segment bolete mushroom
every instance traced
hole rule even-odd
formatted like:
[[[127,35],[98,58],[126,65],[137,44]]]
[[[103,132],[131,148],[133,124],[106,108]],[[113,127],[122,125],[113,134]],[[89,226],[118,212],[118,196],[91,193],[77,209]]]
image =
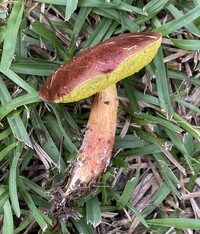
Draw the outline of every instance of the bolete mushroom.
[[[116,86],[117,82],[137,72],[149,63],[156,54],[161,42],[161,33],[149,32],[147,33],[128,33],[113,37],[100,43],[93,47],[87,49],[69,61],[65,63],[46,80],[44,87],[40,90],[39,95],[42,99],[58,103],[63,102],[74,102],[90,96],[94,94],[92,106],[82,145],[78,153],[75,164],[73,164],[71,174],[67,184],[64,189],[64,197],[70,196],[75,199],[83,195],[97,182],[109,163],[114,142],[117,114],[117,108],[118,104]]]

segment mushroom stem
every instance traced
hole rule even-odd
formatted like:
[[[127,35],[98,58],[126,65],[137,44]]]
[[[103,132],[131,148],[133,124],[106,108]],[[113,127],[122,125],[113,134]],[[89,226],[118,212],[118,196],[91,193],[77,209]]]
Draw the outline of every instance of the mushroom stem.
[[[112,151],[114,142],[116,125],[117,115],[117,111],[118,103],[116,85],[114,84],[104,90],[100,92],[95,95],[93,100],[90,114],[85,134],[82,145],[76,158],[76,162],[74,164],[67,184],[64,188],[64,197],[69,196],[76,199],[84,195],[94,187],[98,181],[103,172],[104,172],[110,161]]]

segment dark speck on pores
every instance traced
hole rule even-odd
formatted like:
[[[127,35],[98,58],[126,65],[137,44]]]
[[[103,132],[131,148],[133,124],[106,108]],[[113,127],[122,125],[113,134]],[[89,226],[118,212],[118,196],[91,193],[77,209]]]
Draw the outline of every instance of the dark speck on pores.
[[[104,104],[109,105],[109,101],[105,101]]]

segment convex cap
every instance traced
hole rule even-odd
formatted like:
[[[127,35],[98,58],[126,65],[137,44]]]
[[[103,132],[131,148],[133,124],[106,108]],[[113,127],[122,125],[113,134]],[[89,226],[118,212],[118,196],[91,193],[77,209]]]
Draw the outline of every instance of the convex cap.
[[[151,62],[157,51],[161,43],[161,34],[156,32],[143,32],[141,33],[128,33],[113,37],[85,50],[81,53],[65,63],[52,74],[46,81],[43,88],[39,91],[39,96],[44,100],[56,102],[74,102],[88,97],[133,74]]]

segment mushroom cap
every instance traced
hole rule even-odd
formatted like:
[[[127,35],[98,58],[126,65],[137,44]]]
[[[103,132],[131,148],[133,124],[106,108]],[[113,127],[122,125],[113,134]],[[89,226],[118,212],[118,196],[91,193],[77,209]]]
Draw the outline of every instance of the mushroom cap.
[[[98,44],[93,47],[86,49],[81,53],[62,65],[47,79],[42,89],[40,90],[39,95],[43,100],[52,101],[57,103],[62,102],[74,102],[88,97],[133,74],[138,71],[151,62],[151,61],[156,54],[161,42],[161,34],[157,32],[143,32],[139,33],[128,33],[113,37]]]

